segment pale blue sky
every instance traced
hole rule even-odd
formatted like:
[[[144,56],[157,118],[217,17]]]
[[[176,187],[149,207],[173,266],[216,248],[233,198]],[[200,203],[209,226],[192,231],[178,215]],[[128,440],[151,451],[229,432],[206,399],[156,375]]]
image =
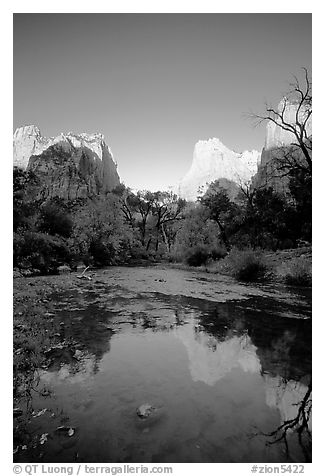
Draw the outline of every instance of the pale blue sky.
[[[198,140],[216,136],[227,146],[237,151],[254,148],[261,149],[264,141],[264,127],[255,130],[243,114],[251,110],[261,113],[265,100],[277,103],[286,90],[292,74],[299,74],[301,67],[311,68],[311,14],[48,14],[14,14],[14,128],[28,124],[37,124],[44,136],[54,136],[62,132],[102,132],[113,152],[121,179],[131,187],[157,189],[172,185],[184,175],[190,167],[194,145]]]

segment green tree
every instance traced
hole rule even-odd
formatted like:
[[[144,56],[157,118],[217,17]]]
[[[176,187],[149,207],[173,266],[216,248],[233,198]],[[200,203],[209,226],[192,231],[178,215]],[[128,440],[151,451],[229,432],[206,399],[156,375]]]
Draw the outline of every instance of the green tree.
[[[241,225],[241,215],[242,215],[240,206],[231,201],[226,191],[219,187],[218,181],[217,181],[210,184],[209,188],[203,196],[198,199],[200,203],[209,210],[210,219],[216,222],[219,228],[219,235],[228,252],[231,247],[230,237],[237,232]]]
[[[85,260],[93,260],[96,265],[108,265],[126,260],[129,252],[132,240],[132,228],[123,215],[118,197],[112,194],[108,194],[105,198],[98,197],[97,199],[89,201],[88,204],[75,213],[73,231],[70,241],[74,249],[75,256]]]
[[[196,252],[213,257],[224,254],[218,236],[219,229],[217,224],[209,218],[209,210],[200,204],[188,204],[183,211],[183,219],[176,223],[174,226],[176,230],[173,248],[174,257],[180,260],[187,260],[189,256],[193,256]]]
[[[181,214],[183,210],[186,203],[185,200],[179,198],[171,192],[161,191],[153,193],[152,213],[156,221],[155,225],[156,231],[156,251],[158,250],[159,238],[161,232],[165,246],[169,252],[171,244],[168,238],[166,231],[166,226],[171,223],[181,218]]]
[[[27,171],[17,167],[14,167],[13,172],[13,227],[15,232],[20,228],[29,229],[34,226],[34,217],[38,210],[38,203],[35,199],[34,193],[39,185],[39,181],[33,172]]]
[[[66,238],[70,236],[72,232],[73,224],[72,219],[63,200],[57,199],[51,199],[44,203],[40,208],[40,214],[38,227],[39,231],[47,233],[51,235],[57,235],[62,236]]]
[[[295,227],[295,210],[287,200],[285,196],[275,192],[271,187],[263,189],[256,190],[250,201],[247,203],[245,215],[242,228],[250,237],[250,243],[253,247],[270,248],[275,249],[285,247],[286,241],[289,245],[293,246],[296,234]]]

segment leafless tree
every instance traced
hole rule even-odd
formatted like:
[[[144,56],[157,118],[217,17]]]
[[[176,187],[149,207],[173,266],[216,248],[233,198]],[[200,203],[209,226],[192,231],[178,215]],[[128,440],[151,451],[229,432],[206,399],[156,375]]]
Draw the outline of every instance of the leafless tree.
[[[275,156],[277,166],[277,170],[280,175],[286,175],[292,171],[301,170],[311,175],[312,171],[312,136],[309,132],[309,125],[312,115],[312,82],[307,69],[303,68],[304,75],[303,80],[299,80],[295,75],[293,81],[289,84],[290,88],[288,92],[281,102],[278,109],[266,103],[264,114],[250,114],[250,118],[254,121],[256,125],[266,122],[271,122],[284,131],[286,131],[292,135],[292,142],[286,147],[278,151]],[[294,120],[289,119],[289,109],[295,105],[295,111]]]

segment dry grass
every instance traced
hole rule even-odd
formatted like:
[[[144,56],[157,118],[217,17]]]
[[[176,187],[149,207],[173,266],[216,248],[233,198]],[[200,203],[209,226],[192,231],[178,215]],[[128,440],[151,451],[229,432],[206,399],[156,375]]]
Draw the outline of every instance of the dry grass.
[[[284,263],[279,267],[278,272],[279,275],[285,283],[290,285],[305,286],[312,286],[312,269],[311,260],[303,256],[301,256],[293,259],[289,262]]]

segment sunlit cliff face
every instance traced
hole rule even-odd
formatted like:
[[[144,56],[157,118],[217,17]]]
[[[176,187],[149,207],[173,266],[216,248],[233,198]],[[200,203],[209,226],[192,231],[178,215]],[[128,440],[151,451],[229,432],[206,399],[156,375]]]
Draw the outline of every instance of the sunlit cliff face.
[[[74,134],[70,132],[66,134],[62,133],[56,137],[46,138],[42,136],[38,127],[31,125],[18,128],[14,133],[13,146],[13,152],[14,166],[33,171],[39,178],[41,182],[45,187],[45,196],[59,196],[63,198],[72,199],[90,196],[110,191],[121,183],[117,171],[117,165],[109,148],[106,143],[102,134]]]
[[[266,128],[265,150],[291,145],[296,140],[294,134],[285,128],[276,125],[273,121],[268,121]],[[280,102],[277,109],[280,114],[283,114],[283,121],[290,125],[296,124],[297,120],[301,123],[305,121],[308,111],[306,107],[302,106],[298,113],[298,105],[292,104],[284,97]],[[310,116],[306,121],[305,128],[307,137],[312,136],[312,117]],[[298,126],[296,130],[300,133]],[[278,123],[282,123],[281,119]]]
[[[249,182],[252,177],[256,172],[260,159],[260,153],[255,150],[238,153],[228,149],[218,138],[214,138],[206,140],[201,140],[196,143],[193,154],[193,159],[190,170],[180,182],[176,193],[181,197],[186,199],[195,201],[198,195],[198,190],[201,186],[203,191],[205,191],[209,183],[222,178],[232,181],[238,184]]]

